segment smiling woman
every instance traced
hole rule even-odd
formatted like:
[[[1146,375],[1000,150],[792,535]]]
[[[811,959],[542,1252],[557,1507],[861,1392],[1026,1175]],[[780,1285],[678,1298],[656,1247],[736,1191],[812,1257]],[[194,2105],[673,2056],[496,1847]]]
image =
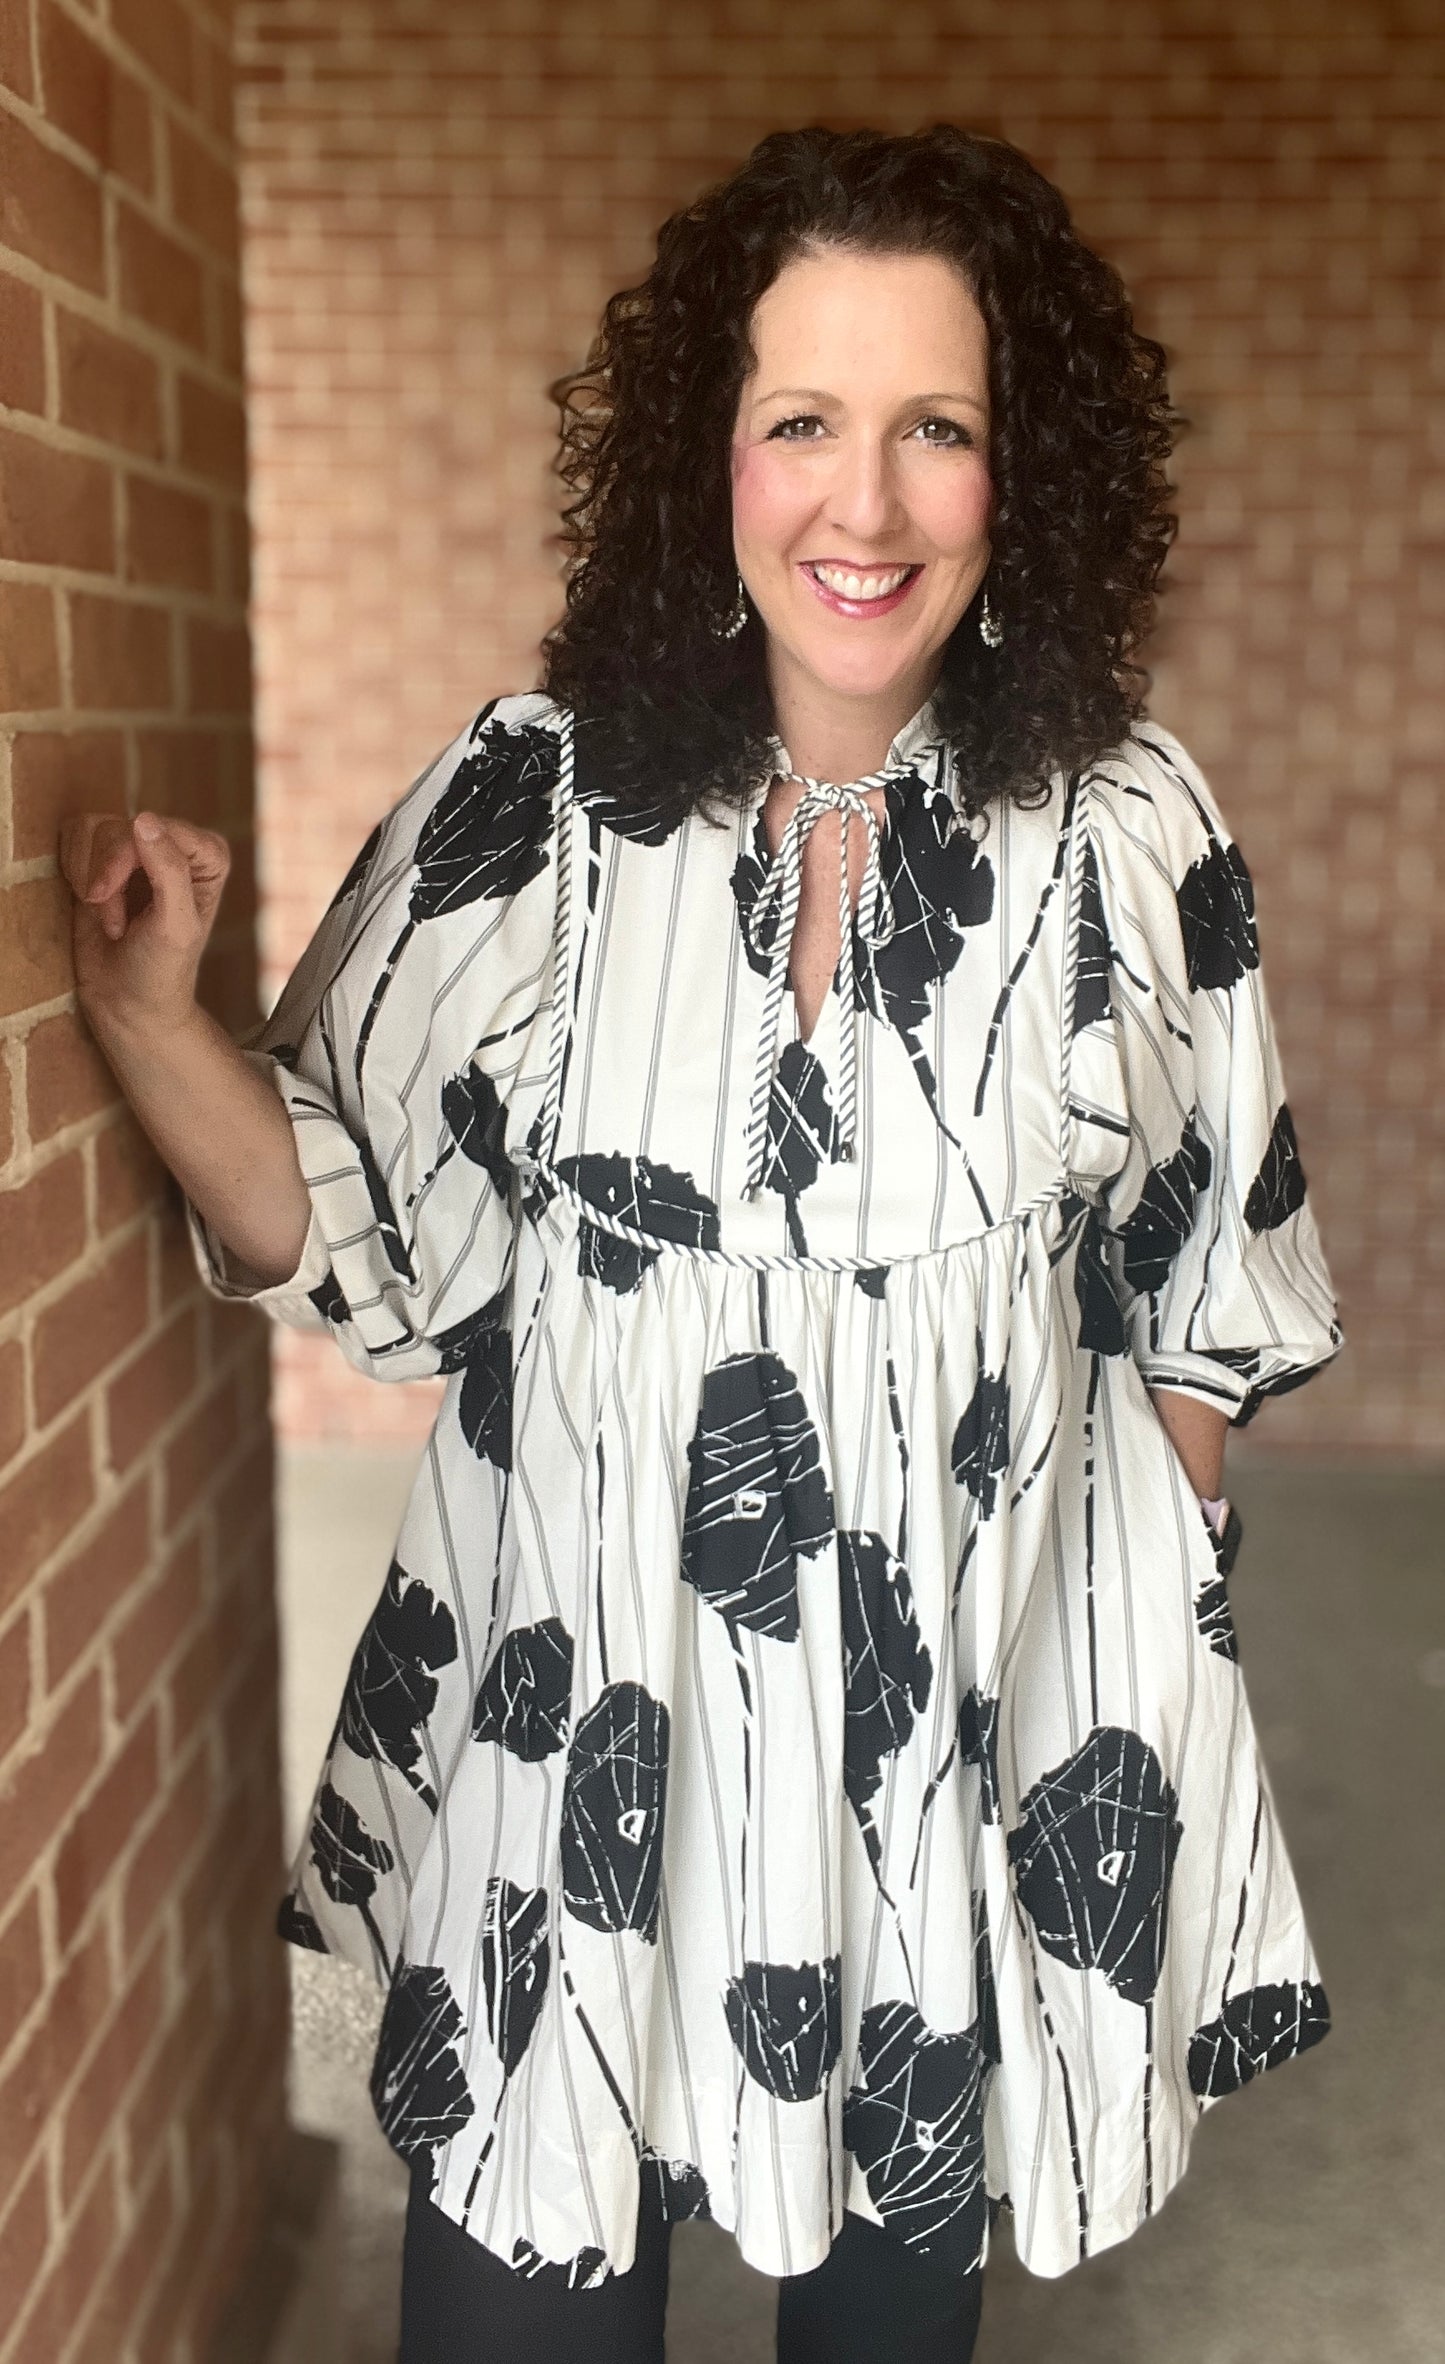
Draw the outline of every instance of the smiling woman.
[[[889,737],[932,689],[968,811],[1043,792],[1049,779],[1115,747],[1140,709],[1144,682],[1132,658],[1153,620],[1157,580],[1175,529],[1166,469],[1175,424],[1162,348],[1137,330],[1119,274],[1078,238],[1061,193],[1010,144],[942,125],[907,138],[813,128],[766,137],[740,169],[662,225],[653,270],[611,299],[584,367],[556,381],[571,558],[565,617],[546,640],[545,688],[577,714],[580,737],[624,804],[727,809],[770,759],[776,730],[799,763],[847,780],[881,760]],[[918,571],[899,592],[864,598],[865,580],[905,563]],[[833,687],[824,708],[805,694],[816,661]],[[888,711],[858,712],[885,675]]]
[[[780,134],[661,233],[656,271],[609,306],[584,403],[563,415],[575,560],[545,690],[489,699],[365,839],[272,1013],[241,1053],[193,1016],[194,968],[226,873],[224,840],[168,823],[154,842],[96,815],[68,843],[89,1014],[186,1190],[196,1264],[211,1291],[329,1335],[367,1376],[448,1382],[379,1602],[354,1660],[278,1925],[287,1938],[365,1966],[388,1993],[371,2088],[383,2129],[415,2170],[403,2284],[403,2364],[660,2360],[670,2221],[707,2212],[778,2285],[781,2364],[966,2364],[993,2219],[1008,2207],[1024,2265],[1051,2276],[1133,2234],[1180,2179],[1203,2110],[1321,2039],[1329,2013],[1250,1717],[1230,1613],[1219,1470],[1225,1431],[1326,1364],[1341,1342],[1265,997],[1249,872],[1210,787],[1172,734],[1142,717],[1131,662],[1167,539],[1163,366],[1052,188],[1013,150],[948,129],[902,138]],[[124,889],[141,864],[153,901],[130,915]]]

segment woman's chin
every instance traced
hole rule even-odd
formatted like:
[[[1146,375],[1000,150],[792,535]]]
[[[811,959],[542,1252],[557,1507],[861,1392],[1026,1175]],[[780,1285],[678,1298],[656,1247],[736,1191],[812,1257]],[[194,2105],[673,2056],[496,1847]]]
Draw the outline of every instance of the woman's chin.
[[[894,698],[927,669],[927,662],[916,648],[910,647],[892,651],[793,650],[794,663],[816,693],[853,700],[886,700]]]

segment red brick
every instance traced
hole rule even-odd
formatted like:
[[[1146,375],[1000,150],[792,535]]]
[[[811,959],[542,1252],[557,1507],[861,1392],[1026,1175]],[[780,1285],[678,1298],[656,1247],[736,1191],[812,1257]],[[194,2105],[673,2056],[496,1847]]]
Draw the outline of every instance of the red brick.
[[[97,1133],[94,1143],[96,1187],[96,1232],[103,1241],[111,1231],[132,1221],[137,1215],[162,1203],[167,1190],[176,1187],[152,1143],[128,1111]],[[168,1302],[162,1289],[158,1310],[165,1312]]]
[[[212,520],[210,505],[194,494],[152,479],[134,476],[127,483],[126,575],[128,579],[147,585],[209,591],[213,583]]]
[[[142,1480],[125,1489],[94,1534],[56,1569],[46,1583],[42,1597],[45,1679],[50,1689],[58,1686],[99,1635],[112,1611],[142,1579],[151,1560],[152,1548],[148,1486]]]
[[[8,714],[56,707],[60,700],[60,673],[52,593],[41,586],[0,581],[0,710]]]
[[[12,1766],[0,1789],[0,1893],[8,1894],[19,1885],[60,1829],[98,1764],[101,1752],[99,1678],[91,1673],[55,1717],[30,1753]]]
[[[228,1375],[215,1386],[167,1446],[163,1458],[165,1532],[171,1533],[205,1491],[242,1440],[237,1419],[236,1381]]]
[[[25,1094],[32,1142],[42,1143],[58,1130],[115,1104],[120,1091],[114,1075],[77,1012],[63,1011],[36,1023],[24,1038]]]
[[[156,1946],[138,1969],[102,2041],[85,2066],[64,2116],[61,2141],[61,2180],[62,2206],[68,2210],[116,2116],[125,2090],[135,2079],[142,2059],[150,2049],[163,2014],[165,1982],[162,1950]]]
[[[238,190],[234,171],[222,163],[173,116],[168,123],[173,218],[233,268],[239,260]]]
[[[0,894],[0,1011],[8,1014],[56,997],[73,987],[73,899],[67,885],[58,877],[23,880]],[[0,1274],[0,1301],[4,1300],[8,1284],[25,1276]],[[6,1227],[4,1199],[0,1196],[0,1239]]]
[[[15,2296],[28,2290],[37,2278],[52,2236],[46,2164],[43,2158],[38,2160],[23,2184],[0,2231],[0,2288]]]
[[[53,447],[31,436],[0,425],[0,556],[28,563],[61,565],[113,572],[115,553],[111,471],[99,461]]]
[[[0,242],[73,283],[98,292],[105,286],[99,182],[42,141],[16,117],[0,111]]]
[[[99,1266],[77,1278],[68,1291],[38,1314],[34,1335],[34,1381],[38,1421],[44,1426],[74,1400],[145,1331],[149,1316],[149,1257],[147,1237],[138,1232],[121,1241]]]
[[[90,2303],[91,2295],[116,2246],[120,2220],[116,2200],[114,2159],[106,2161],[67,2235],[61,2257],[41,2285],[11,2355],[11,2364],[55,2364]]]
[[[234,101],[234,79],[229,39],[229,19],[221,12],[216,12],[218,38],[213,38],[198,24],[195,28],[196,107],[201,118],[229,147],[235,139]]]
[[[251,703],[250,639],[246,624],[217,624],[198,616],[187,619],[188,710],[193,714],[249,712]]]
[[[164,1808],[136,1850],[125,1881],[123,1904],[123,1948],[128,1960],[144,1947],[153,1925],[172,1896],[210,1824],[210,1807],[202,1757],[167,1798]]]
[[[203,351],[205,344],[205,305],[203,272],[193,254],[162,228],[131,206],[121,205],[117,226],[121,300],[126,309],[161,333]]]
[[[172,1746],[178,1753],[188,1746],[197,1730],[216,1714],[218,1692],[227,1671],[214,1624],[202,1621],[191,1641],[182,1650],[168,1681],[171,1704]]]
[[[104,2272],[93,2316],[74,2355],[74,2364],[114,2364],[119,2355],[140,2353],[127,2340],[156,2272],[158,2261],[168,2253],[176,2226],[174,2186],[166,2147],[162,2138],[147,2151],[135,2154],[144,2173],[132,2223],[117,2257]]]
[[[83,147],[102,166],[148,194],[153,180],[150,104],[140,85],[53,0],[40,0],[40,48],[47,120]]]
[[[43,305],[38,289],[0,270],[0,402],[14,409],[39,413],[45,406],[45,375]]]
[[[0,2025],[8,2042],[29,2015],[44,1990],[45,1972],[40,1907],[37,1893],[31,1889],[0,1935]]]
[[[146,457],[160,457],[164,447],[159,368],[153,357],[129,341],[64,307],[57,307],[56,321],[61,419],[70,427]]]
[[[90,1421],[82,1414],[26,1461],[0,1486],[0,1534],[5,1534],[5,1558],[0,1565],[0,1611],[17,1598],[35,1570],[81,1521],[95,1498],[95,1480],[90,1469]]]
[[[0,1758],[6,1755],[23,1734],[30,1719],[31,1705],[31,1642],[28,1618],[21,1611],[0,1634]]]
[[[0,84],[28,101],[34,97],[34,79],[28,11],[17,5],[0,10]]]
[[[27,1431],[25,1404],[25,1355],[23,1342],[17,1337],[0,1342],[0,1468],[4,1467],[22,1447]]]
[[[184,10],[173,0],[111,0],[111,23],[117,35],[169,91],[185,102],[193,97],[193,62],[190,25]]]
[[[59,1942],[67,1950],[95,1897],[105,1885],[158,1794],[160,1782],[159,1718],[153,1708],[121,1749],[90,1798],[72,1822],[59,1848],[54,1876]]]
[[[80,812],[101,811],[122,814],[125,809],[125,750],[118,732],[81,732],[68,733],[26,732],[11,743],[11,772],[15,858],[20,862],[57,854],[61,818]]]
[[[16,1304],[59,1272],[80,1253],[84,1243],[84,1186],[80,1153],[71,1151],[51,1161],[23,1183],[0,1194],[0,1309]],[[0,898],[0,926],[3,922],[3,902]]]
[[[223,392],[197,378],[181,374],[178,385],[178,404],[180,457],[185,467],[233,490],[244,486],[246,458],[246,425],[243,404],[232,394]]]
[[[157,730],[140,730],[136,735],[139,770],[138,798],[151,808],[183,816],[202,826],[224,829],[226,814],[225,786],[228,756],[226,737],[221,729],[197,728],[190,724]]]
[[[172,699],[170,615],[164,608],[76,592],[70,599],[75,701],[82,708],[121,710],[168,707]]]
[[[150,1444],[165,1423],[175,1417],[194,1392],[199,1378],[199,1320],[195,1310],[185,1310],[167,1323],[107,1391],[107,1429],[110,1465],[118,1471],[126,1470]]]
[[[205,1619],[200,1541],[192,1536],[175,1547],[156,1580],[138,1598],[114,1636],[111,1652],[117,1713],[127,1720],[168,1662]]]

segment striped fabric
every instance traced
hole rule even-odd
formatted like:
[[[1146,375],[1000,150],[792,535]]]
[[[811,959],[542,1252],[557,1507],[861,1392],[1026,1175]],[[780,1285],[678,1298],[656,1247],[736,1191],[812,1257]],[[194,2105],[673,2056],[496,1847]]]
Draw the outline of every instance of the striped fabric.
[[[710,2213],[766,2273],[810,2269],[852,2208],[946,2265],[972,2266],[1005,2204],[1026,2265],[1050,2276],[1128,2236],[1178,2181],[1202,2110],[1325,2034],[1329,2013],[1249,1713],[1215,1541],[1145,1384],[1185,1389],[1241,1420],[1327,1362],[1341,1342],[1270,1029],[1248,871],[1208,788],[1178,742],[1154,724],[1037,807],[967,819],[927,704],[892,744],[867,897],[811,1038],[802,1041],[786,967],[796,896],[774,873],[758,784],[724,824],[619,809],[559,707],[532,693],[488,705],[371,832],[269,1018],[245,1046],[289,1108],[313,1216],[296,1274],[260,1287],[189,1206],[197,1268],[212,1292],[330,1335],[359,1372],[448,1382],[375,1610],[357,1651],[278,1926],[288,1938],[367,1966],[388,1995],[371,2092],[392,2145],[427,2164],[440,2208],[518,2270],[589,2282],[630,2264],[640,2175],[656,2176],[671,2214]]]

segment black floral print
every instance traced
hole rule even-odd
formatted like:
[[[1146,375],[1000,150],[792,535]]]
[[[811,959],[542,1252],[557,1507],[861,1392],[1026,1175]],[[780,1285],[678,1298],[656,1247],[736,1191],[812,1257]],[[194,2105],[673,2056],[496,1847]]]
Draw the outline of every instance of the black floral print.
[[[1287,1104],[1282,1103],[1276,1113],[1265,1155],[1245,1201],[1244,1216],[1252,1232],[1275,1231],[1304,1205],[1306,1185],[1292,1116]]]
[[[978,1375],[972,1395],[954,1430],[951,1459],[954,1478],[976,1499],[981,1517],[992,1518],[1000,1479],[1007,1473],[1010,1456],[1010,1388],[1004,1373],[990,1374],[983,1366],[983,1339],[977,1339]]]
[[[458,1649],[455,1621],[447,1604],[435,1598],[422,1579],[411,1576],[393,1557],[385,1586],[355,1654],[340,1709],[340,1736],[359,1757],[382,1757],[401,1771],[422,1801],[435,1811],[438,1797],[426,1776],[421,1735],[437,1699],[436,1671],[454,1662]]]
[[[610,2278],[612,2270],[604,2252],[593,2245],[586,2246],[569,2259],[561,2261],[545,2259],[530,2241],[520,2238],[514,2244],[510,2262],[514,2270],[525,2279],[554,2290],[592,2291]]]
[[[371,2099],[381,2128],[394,2149],[411,2162],[426,2161],[432,2186],[436,2148],[452,2139],[473,2117],[475,2106],[459,2061],[458,2047],[465,2032],[462,2017],[443,1971],[433,1965],[400,1963],[390,1983],[370,2080]]]
[[[544,1889],[522,1889],[508,1879],[494,1877],[487,1882],[482,1923],[482,1966],[488,2031],[506,2075],[510,2077],[525,2055],[546,1996],[551,1969],[547,1895]]]
[[[466,1353],[453,1362],[443,1356],[443,1370],[460,1370],[464,1378],[457,1409],[460,1429],[476,1456],[507,1472],[511,1467],[512,1370],[513,1337],[503,1318],[505,1301],[501,1294],[480,1311],[467,1328]]]
[[[216,1296],[324,1337],[362,1377],[437,1383],[440,1399],[378,1614],[359,1651],[277,1922],[287,1940],[362,1966],[391,1997],[376,2072],[383,2124],[402,2152],[428,2159],[437,2204],[519,2274],[582,2289],[609,2278],[644,2175],[672,2217],[705,2212],[773,2277],[819,2263],[848,2208],[955,2266],[981,2255],[1001,2205],[1026,2268],[1054,2276],[1130,2237],[1182,2173],[1202,2106],[1320,2039],[1329,2016],[1277,1810],[1258,1780],[1257,1743],[1219,1564],[1149,1391],[1182,1386],[1239,1424],[1326,1365],[1343,1342],[1273,1037],[1247,868],[1207,783],[1172,734],[1150,724],[1022,809],[962,781],[925,705],[882,765],[875,895],[855,913],[824,1019],[805,1045],[766,991],[782,901],[753,945],[749,923],[771,878],[760,781],[710,819],[623,811],[607,786],[606,734],[535,691],[486,706],[373,829],[272,1012],[240,1047],[286,1108],[314,1217],[292,1276],[261,1287],[188,1203],[197,1272]],[[863,792],[803,786],[815,812]]]
[[[932,1661],[920,1634],[907,1572],[880,1535],[844,1530],[837,1535],[845,1670],[844,1785],[872,1854],[878,1856],[878,1842],[871,1818],[871,1801],[882,1777],[883,1762],[905,1746],[928,1702],[932,1683]]]
[[[513,1172],[504,1148],[505,1107],[494,1080],[475,1062],[469,1062],[466,1068],[446,1081],[441,1098],[441,1115],[457,1151],[484,1169],[496,1190],[505,1195]]]
[[[929,2028],[913,2005],[897,2001],[869,2007],[862,2016],[856,2081],[844,2101],[843,2140],[863,2168],[868,2190],[884,2223],[912,2247],[954,2273],[969,2273],[981,2260],[985,2243],[986,2206],[981,2088],[982,2058],[976,2032],[943,2033]]]
[[[672,2159],[650,2152],[644,2154],[644,2162],[657,2175],[664,2218],[669,2222],[711,2218],[711,2204],[706,2181],[698,2168],[689,2161]]]
[[[477,1692],[472,1729],[476,1740],[494,1740],[525,1762],[539,1762],[565,1746],[570,1707],[574,1655],[572,1638],[556,1617],[507,1633]]]
[[[669,1715],[666,1706],[633,1681],[611,1683],[576,1725],[568,1755],[561,1830],[561,1866],[567,1910],[590,1927],[612,1934],[630,1929],[650,1942],[656,1941],[669,1753]]]
[[[1019,1894],[1044,1948],[1076,1969],[1099,1968],[1124,1998],[1141,2004],[1153,1997],[1162,1961],[1172,1869],[1180,1838],[1175,1796],[1153,1749],[1135,1731],[1102,1726],[1062,1764],[1048,1772],[1021,1801],[1020,1822],[1008,1831],[1008,1850]]]
[[[821,1468],[818,1440],[793,1374],[776,1354],[751,1353],[732,1356],[706,1374],[696,1430],[688,1448],[689,1482],[682,1534],[681,1575],[732,1624],[788,1641],[799,1632],[798,1569],[833,1540],[833,1506]]]
[[[819,1962],[788,1963],[747,1961],[741,1975],[728,1980],[725,2001],[728,2030],[750,2076],[781,2102],[802,2102],[816,2098],[836,2065],[841,2048],[841,1963],[836,1955]]]
[[[1000,1815],[997,1746],[999,1703],[997,1698],[980,1692],[976,1686],[970,1686],[961,1699],[958,1718],[957,1742],[960,1765],[977,1766],[980,1776],[980,1812],[985,1823],[997,1823]]]
[[[1215,843],[1188,869],[1177,890],[1179,921],[1184,943],[1186,977],[1190,989],[1229,988],[1247,971],[1258,967],[1259,956],[1252,880],[1238,846]]]
[[[718,1207],[697,1190],[691,1177],[648,1159],[593,1154],[559,1159],[556,1170],[586,1201],[635,1229],[685,1246],[714,1247],[718,1242]],[[662,1251],[625,1241],[584,1217],[578,1231],[578,1271],[620,1293],[632,1292]]]
[[[798,1254],[808,1253],[800,1209],[801,1195],[815,1181],[822,1166],[833,1156],[837,1142],[837,1127],[825,1071],[819,1059],[798,1040],[784,1046],[770,1091],[762,1184],[781,1193],[787,1205],[790,1237]]]
[[[1119,1231],[1124,1275],[1132,1288],[1149,1293],[1163,1286],[1197,1219],[1200,1200],[1211,1179],[1212,1165],[1210,1150],[1197,1131],[1195,1111],[1189,1112],[1178,1149],[1168,1160],[1149,1170],[1136,1207]]]
[[[1323,2039],[1331,2024],[1324,1988],[1312,1980],[1260,1985],[1227,1999],[1218,2018],[1195,2031],[1189,2046],[1189,2078],[1194,2093],[1214,2099],[1237,2090],[1256,2075],[1298,2055]]]
[[[1097,857],[1092,842],[1086,839],[1082,851],[1082,865],[1079,891],[1077,964],[1072,1013],[1073,1029],[1076,1033],[1107,1018],[1111,1010],[1110,977],[1112,953],[1099,876]]]

